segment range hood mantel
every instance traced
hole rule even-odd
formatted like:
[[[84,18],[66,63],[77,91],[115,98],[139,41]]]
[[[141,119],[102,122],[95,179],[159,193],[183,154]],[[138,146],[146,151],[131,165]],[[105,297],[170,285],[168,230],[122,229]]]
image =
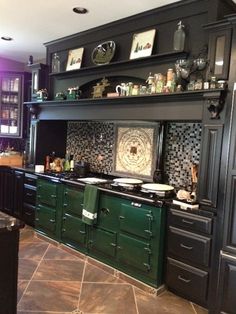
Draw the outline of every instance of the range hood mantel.
[[[46,120],[131,120],[176,120],[203,120],[204,105],[205,106],[209,105],[209,99],[213,98],[217,101],[222,104],[222,99],[224,95],[224,90],[218,89],[217,90],[199,91],[190,91],[167,94],[160,94],[140,96],[109,98],[87,99],[56,101],[34,102],[26,102],[25,105],[28,106],[32,115],[33,119]]]

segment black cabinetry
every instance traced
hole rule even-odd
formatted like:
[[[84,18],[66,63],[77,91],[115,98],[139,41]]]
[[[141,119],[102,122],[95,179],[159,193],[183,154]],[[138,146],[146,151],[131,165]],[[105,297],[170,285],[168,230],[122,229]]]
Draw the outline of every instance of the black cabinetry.
[[[210,279],[211,253],[212,249],[213,219],[209,213],[209,217],[202,216],[198,214],[184,212],[176,208],[170,208],[168,216],[168,236],[167,267],[166,282],[168,287],[176,293],[201,305],[206,307],[208,303],[208,290]]]
[[[36,201],[36,190],[37,176],[34,174],[29,173],[25,173],[24,179],[23,196],[23,209],[22,218],[26,224],[31,225],[29,226],[34,226],[35,222]]]

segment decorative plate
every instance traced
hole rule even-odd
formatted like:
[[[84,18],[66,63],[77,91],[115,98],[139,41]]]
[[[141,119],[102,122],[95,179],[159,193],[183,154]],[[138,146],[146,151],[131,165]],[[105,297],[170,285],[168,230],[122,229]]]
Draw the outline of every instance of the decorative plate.
[[[92,53],[92,62],[97,65],[100,65],[109,63],[112,59],[115,53],[115,48],[116,46],[114,41],[107,41],[103,43],[94,48],[93,52]]]
[[[115,182],[121,184],[142,184],[143,182],[142,180],[130,178],[117,178],[112,180]]]
[[[154,183],[146,183],[148,184],[143,184],[141,187],[144,189],[155,191],[169,191],[174,190],[174,187],[169,185]]]

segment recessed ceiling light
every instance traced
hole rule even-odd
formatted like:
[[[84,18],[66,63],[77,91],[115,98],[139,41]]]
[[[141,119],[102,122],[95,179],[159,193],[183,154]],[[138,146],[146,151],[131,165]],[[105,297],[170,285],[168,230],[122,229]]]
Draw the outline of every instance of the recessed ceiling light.
[[[1,39],[7,41],[11,41],[14,39],[12,37],[6,36],[2,36]]]
[[[88,10],[86,8],[80,7],[74,7],[73,9],[73,13],[74,12],[78,14],[84,14],[88,13]]]

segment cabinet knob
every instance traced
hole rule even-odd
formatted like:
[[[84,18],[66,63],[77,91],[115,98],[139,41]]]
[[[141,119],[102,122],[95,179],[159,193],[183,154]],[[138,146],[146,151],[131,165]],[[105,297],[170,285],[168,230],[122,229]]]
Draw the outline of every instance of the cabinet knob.
[[[39,221],[39,218],[35,218],[35,221]]]
[[[183,282],[188,283],[192,281],[190,279],[186,279],[184,278],[180,275],[178,275],[178,279]]]
[[[195,223],[193,221],[185,220],[187,219],[182,219],[182,222],[186,224],[192,225]]]
[[[67,230],[63,228],[62,231],[63,232],[65,232]]]
[[[150,271],[151,267],[150,264],[144,263],[142,264],[146,267],[147,271]]]
[[[181,243],[180,246],[185,249],[190,250],[194,249],[193,248],[192,246],[188,246]]]

